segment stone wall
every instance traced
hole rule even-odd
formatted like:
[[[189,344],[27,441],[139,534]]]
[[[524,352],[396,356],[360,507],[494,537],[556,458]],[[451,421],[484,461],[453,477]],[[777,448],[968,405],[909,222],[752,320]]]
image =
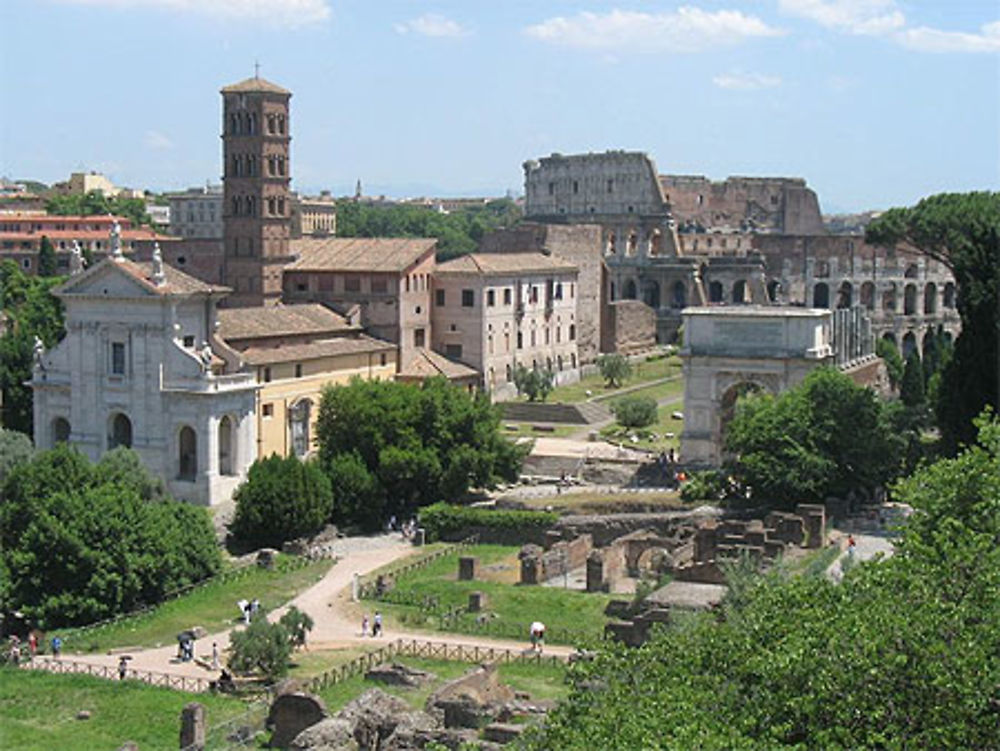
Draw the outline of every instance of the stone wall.
[[[560,531],[566,540],[585,534],[591,535],[594,547],[604,548],[620,537],[642,530],[652,530],[665,537],[675,537],[682,527],[693,525],[718,516],[720,512],[714,511],[683,511],[651,513],[592,515],[568,515],[559,519],[554,528]]]
[[[651,349],[656,346],[657,319],[656,312],[647,305],[636,300],[619,300],[608,304],[610,340],[612,344],[612,351],[624,354],[630,354]]]
[[[592,550],[588,556],[586,563],[586,592],[610,592],[614,590],[617,583],[621,578],[627,575],[624,545],[612,545],[604,548]]]
[[[533,544],[524,545],[519,555],[521,562],[521,584],[538,584],[568,573],[585,565],[593,546],[592,536],[585,534],[568,541],[555,542],[547,551]]]

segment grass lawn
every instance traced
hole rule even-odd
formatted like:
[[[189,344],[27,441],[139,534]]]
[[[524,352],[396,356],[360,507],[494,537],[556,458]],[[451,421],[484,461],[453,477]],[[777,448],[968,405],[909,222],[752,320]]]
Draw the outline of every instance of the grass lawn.
[[[583,377],[579,382],[555,388],[547,397],[546,402],[576,403],[585,401],[589,398],[615,394],[623,389],[605,387],[604,379],[598,374]],[[681,363],[677,355],[648,362],[634,363],[632,374],[624,383],[622,388],[626,388],[680,374]],[[519,400],[526,401],[527,397],[521,396]],[[586,395],[587,390],[591,392],[590,396]]]
[[[279,607],[319,580],[334,563],[331,559],[316,560],[303,567],[292,567],[288,557],[280,555],[274,571],[253,567],[239,577],[211,582],[175,599],[167,601],[151,611],[95,629],[72,629],[58,632],[63,637],[65,653],[104,651],[113,647],[152,647],[174,643],[178,632],[199,625],[213,633],[235,624],[238,613],[237,600],[258,598],[265,609],[271,610]]]
[[[187,702],[198,701],[205,705],[208,725],[220,723],[244,713],[244,705],[239,699],[205,694],[189,694],[129,681],[121,683],[84,675],[54,675],[43,672],[0,668],[0,747],[22,751],[50,751],[61,749],[76,751],[112,751],[130,740],[136,742],[140,749],[176,749],[178,742],[181,710]],[[76,720],[76,714],[86,709],[92,714],[89,720]]]
[[[683,379],[678,377],[676,379],[641,388],[624,394],[623,397],[645,397],[652,398],[658,401],[682,396],[684,392],[684,383]],[[609,407],[615,402],[617,398],[603,399],[603,403]],[[671,406],[671,412],[675,407]]]
[[[419,688],[409,688],[387,685],[356,676],[319,692],[333,713],[368,689],[377,688],[404,699],[415,709],[423,709],[427,698],[445,682],[459,677],[475,667],[469,663],[412,657],[399,657],[394,661],[434,673],[437,679]],[[561,699],[568,695],[568,686],[564,683],[565,669],[561,666],[526,664],[502,664],[498,667],[499,679],[517,691],[526,691],[535,699]]]
[[[394,623],[407,628],[442,629],[437,609],[467,606],[469,592],[480,591],[487,595],[486,611],[495,615],[484,630],[477,625],[475,614],[463,613],[451,628],[460,632],[527,640],[529,623],[539,619],[548,626],[547,640],[552,643],[570,643],[577,634],[599,640],[607,620],[602,611],[612,595],[583,592],[550,587],[516,585],[519,578],[518,546],[479,545],[436,561],[426,568],[402,577],[389,597],[408,597],[422,601],[426,598],[435,598],[437,608],[379,602],[378,606],[386,617],[387,638],[391,638]],[[479,557],[480,579],[475,581],[457,581],[458,555]],[[366,606],[373,610],[377,604],[372,602]]]
[[[657,422],[647,428],[637,429],[624,428],[616,423],[601,430],[601,437],[613,443],[623,443],[626,447],[641,448],[657,452],[669,450],[670,448],[679,449],[680,435],[683,429],[683,421],[672,418],[672,412],[683,412],[684,402],[680,400],[671,404],[659,407]],[[640,439],[635,442],[630,440],[630,435],[635,435]],[[672,438],[667,437],[666,433],[674,433]]]

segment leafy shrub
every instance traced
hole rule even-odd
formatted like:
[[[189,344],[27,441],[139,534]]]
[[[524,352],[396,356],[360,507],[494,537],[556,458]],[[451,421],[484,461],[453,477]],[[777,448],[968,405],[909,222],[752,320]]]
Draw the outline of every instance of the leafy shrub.
[[[554,387],[554,374],[549,370],[529,369],[519,364],[514,372],[514,382],[518,392],[527,396],[530,401],[544,401]]]
[[[630,362],[624,355],[618,354],[606,354],[598,357],[596,361],[601,375],[608,387],[620,387],[623,383],[631,374],[632,370]]]
[[[438,503],[422,508],[419,513],[419,523],[425,528],[428,542],[443,539],[453,538],[464,530],[476,527],[499,530],[516,530],[545,529],[554,524],[559,517],[555,512],[512,510],[495,510],[454,505],[445,503]]]
[[[730,483],[726,474],[718,470],[710,470],[694,473],[689,481],[682,486],[681,493],[681,500],[686,503],[699,502],[697,501],[718,502],[724,500],[730,493]]]
[[[619,424],[629,428],[639,428],[646,427],[655,423],[657,419],[657,401],[650,397],[624,397],[612,404],[612,410]]]
[[[233,631],[231,635],[231,650],[228,662],[229,667],[236,673],[260,673],[270,682],[287,674],[289,661],[293,648],[293,641],[286,627],[280,622],[271,624],[262,613],[254,619],[246,629]]]
[[[280,547],[283,542],[318,531],[330,517],[333,509],[333,496],[330,481],[316,462],[303,462],[293,455],[285,458],[274,455],[257,461],[250,468],[247,481],[238,488],[235,495],[236,513],[229,529],[238,542],[254,546]]]

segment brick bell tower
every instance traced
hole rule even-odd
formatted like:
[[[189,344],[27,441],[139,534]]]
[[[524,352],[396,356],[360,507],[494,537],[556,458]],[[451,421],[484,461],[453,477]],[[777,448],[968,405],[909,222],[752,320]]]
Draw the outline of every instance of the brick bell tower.
[[[224,249],[223,282],[234,291],[224,302],[229,308],[277,304],[281,300],[283,266],[290,261],[290,140],[289,101],[292,93],[255,75],[247,80],[222,88],[223,106],[223,198]]]

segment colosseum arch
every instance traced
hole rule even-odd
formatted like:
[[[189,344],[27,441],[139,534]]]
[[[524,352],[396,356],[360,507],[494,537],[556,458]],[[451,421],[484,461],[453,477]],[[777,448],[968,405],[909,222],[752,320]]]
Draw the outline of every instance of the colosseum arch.
[[[860,304],[868,310],[871,311],[875,309],[875,286],[873,282],[867,281],[861,285],[860,292]]]
[[[815,285],[813,291],[813,300],[812,307],[817,308],[829,308],[830,295],[828,286],[825,282],[820,282]]]
[[[917,315],[917,292],[916,285],[912,283],[908,283],[905,287],[904,292],[904,309],[903,314],[907,316]]]
[[[924,294],[924,309],[923,311],[925,315],[932,315],[936,313],[937,307],[937,287],[933,282],[929,282],[925,285]]]
[[[709,301],[715,303],[719,303],[723,302],[723,295],[724,295],[722,282],[717,281],[713,281],[709,283]]]
[[[918,351],[916,336],[914,332],[910,331],[903,336],[901,353],[904,359],[907,359],[913,352]]]
[[[850,308],[853,303],[853,286],[850,281],[845,280],[841,284],[838,290],[836,308],[841,309]]]
[[[734,282],[732,290],[732,303],[747,303],[746,284],[745,280],[738,280]]]

